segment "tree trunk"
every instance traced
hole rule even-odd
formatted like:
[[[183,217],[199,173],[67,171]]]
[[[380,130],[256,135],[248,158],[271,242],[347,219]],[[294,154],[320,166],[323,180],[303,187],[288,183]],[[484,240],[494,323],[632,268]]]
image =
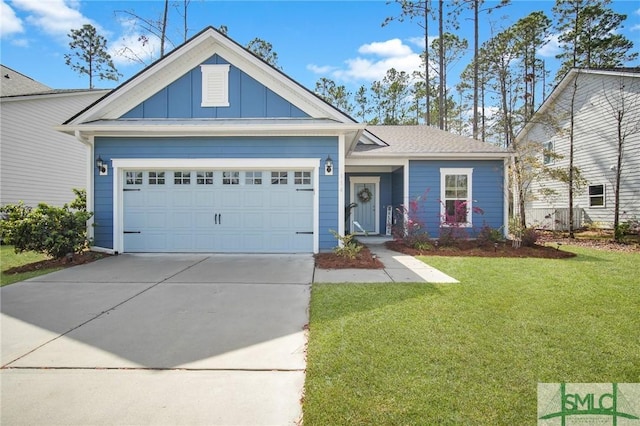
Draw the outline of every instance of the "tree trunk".
[[[166,32],[168,16],[168,6],[169,8],[168,0],[165,0],[164,10],[162,23],[161,25],[161,29],[160,52],[160,56],[161,58],[165,56],[165,44]]]
[[[431,117],[430,96],[429,59],[429,52],[428,29],[429,7],[429,0],[425,0],[424,7],[424,26],[425,32],[424,36],[425,44],[425,79],[426,87],[425,85],[426,108],[425,115],[426,113],[425,122],[428,127],[431,125]]]
[[[623,155],[623,146],[624,138],[622,128],[622,124],[624,112],[619,110],[617,113],[617,127],[618,147],[616,169],[614,201],[614,237],[615,241],[619,242],[620,236],[618,232],[619,220],[620,194],[621,171]]]
[[[444,23],[443,16],[444,0],[439,0],[439,71],[439,114],[439,127],[442,131],[444,128],[444,106],[445,102],[444,95],[444,86],[445,82],[443,81],[444,77]]]
[[[575,99],[578,86],[577,85],[577,76],[576,76],[573,83],[573,91],[571,99],[570,112],[570,123],[569,146],[569,167],[568,174],[569,196],[569,238],[575,238],[574,231],[574,210],[573,206],[574,190],[574,141],[575,119]]]
[[[478,56],[479,48],[479,24],[478,20],[479,12],[479,4],[480,0],[474,0],[474,54],[473,86],[473,138],[478,140],[478,80],[479,66],[478,62],[479,60]]]

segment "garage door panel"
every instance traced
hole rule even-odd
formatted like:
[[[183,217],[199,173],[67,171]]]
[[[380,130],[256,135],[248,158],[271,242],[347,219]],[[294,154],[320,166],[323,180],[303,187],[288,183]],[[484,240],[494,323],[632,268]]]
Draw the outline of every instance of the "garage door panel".
[[[186,206],[189,207],[192,205],[192,201],[193,193],[185,191],[186,186],[175,186],[180,189],[171,194],[171,206],[176,207]]]
[[[149,184],[149,172],[145,170],[143,184],[125,185],[125,189],[133,189],[124,193],[124,230],[141,233],[124,235],[124,250],[131,252],[308,252],[313,251],[313,217],[314,193],[310,186],[295,184],[291,174],[287,183],[273,184],[271,180],[265,178],[266,172],[262,172],[262,184],[246,178],[244,172],[240,172],[239,184],[224,185],[221,171],[214,171],[214,176],[210,184],[197,183],[196,171],[191,171],[191,183],[176,184],[173,179],[167,179],[165,184]],[[165,176],[173,176],[173,171],[166,169]]]
[[[242,215],[242,225],[243,229],[250,230],[256,230],[254,229],[265,230],[265,214],[261,211],[259,212],[247,212]]]

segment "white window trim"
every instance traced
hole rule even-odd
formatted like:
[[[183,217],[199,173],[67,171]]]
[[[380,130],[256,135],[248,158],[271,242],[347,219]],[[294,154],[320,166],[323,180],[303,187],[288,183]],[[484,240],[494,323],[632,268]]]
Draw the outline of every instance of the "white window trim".
[[[543,144],[542,161],[543,165],[551,165],[555,163],[553,156],[555,152],[554,148],[555,146],[554,142],[552,141],[548,141],[544,143]],[[545,156],[545,151],[549,151],[549,160],[545,161],[547,156],[546,154]],[[550,145],[550,148],[547,147]]]
[[[440,225],[444,227],[462,227],[469,228],[473,226],[473,212],[472,205],[473,197],[472,192],[473,184],[472,180],[473,172],[473,168],[440,168]],[[466,201],[467,209],[467,222],[463,224],[457,224],[453,225],[447,223],[443,220],[446,216],[446,206],[445,195],[446,187],[445,176],[447,175],[466,175],[468,188]]]
[[[219,158],[181,159],[143,159],[123,158],[119,159],[112,159],[113,179],[113,252],[124,253],[124,240],[123,236],[124,224],[124,208],[123,198],[124,178],[126,170],[156,170],[161,169],[172,170],[220,169],[234,170],[243,169],[268,170],[279,169],[283,170],[298,169],[308,169],[313,171],[313,180],[315,187],[314,193],[313,220],[313,253],[319,253],[319,222],[320,166],[321,160],[317,158],[238,158],[221,159]]]
[[[201,107],[229,107],[229,76],[230,64],[208,64],[206,65],[201,65],[202,81],[202,94]],[[214,90],[215,96],[212,95],[212,89]],[[215,85],[219,85],[219,87],[211,87]]]
[[[607,194],[606,185],[604,184],[592,184],[587,186],[588,205],[590,209],[605,209],[606,207],[606,192]],[[603,199],[603,203],[600,207],[599,205],[595,206],[591,204],[592,197],[589,193],[589,188],[595,186],[602,186],[603,188],[603,194],[601,195]],[[600,195],[596,195],[598,196],[593,196],[596,197],[600,197]]]

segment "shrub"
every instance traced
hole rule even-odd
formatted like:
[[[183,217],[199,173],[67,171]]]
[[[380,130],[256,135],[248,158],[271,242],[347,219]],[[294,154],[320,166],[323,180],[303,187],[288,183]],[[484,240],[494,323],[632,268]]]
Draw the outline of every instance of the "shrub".
[[[539,233],[533,228],[525,228],[522,232],[521,238],[521,242],[522,246],[529,247],[533,247],[538,239],[539,237]]]
[[[62,258],[70,254],[82,251],[89,245],[86,230],[86,223],[94,214],[86,211],[86,194],[84,190],[73,189],[77,197],[70,205],[66,204],[62,207],[54,207],[41,202],[36,208],[32,209],[21,203],[1,208],[8,215],[7,220],[3,221],[2,235],[7,244],[13,244],[16,252],[31,251],[41,252],[56,258]]]
[[[342,243],[342,245],[337,246],[333,249],[336,255],[350,259],[355,259],[359,253],[362,249],[362,247],[354,238],[354,234],[348,234],[343,236],[339,235],[336,231],[330,229],[330,231],[336,239]]]
[[[478,233],[476,240],[479,246],[483,246],[500,242],[504,242],[504,238],[502,228],[492,228],[485,223]]]

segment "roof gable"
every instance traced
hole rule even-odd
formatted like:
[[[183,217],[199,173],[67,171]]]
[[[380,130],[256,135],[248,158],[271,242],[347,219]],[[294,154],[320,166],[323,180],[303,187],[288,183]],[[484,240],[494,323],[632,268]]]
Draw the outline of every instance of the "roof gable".
[[[203,118],[306,118],[310,117],[294,105],[227,61],[216,53],[211,57],[147,99],[122,116],[122,118],[155,119],[163,118],[170,119]],[[227,90],[228,104],[224,106],[202,106],[203,82],[203,74],[201,67],[209,65],[219,65],[228,66],[223,71],[228,74],[228,81],[224,83]]]
[[[295,107],[294,116],[305,116],[315,118],[327,118],[345,123],[355,123],[352,118],[324,101],[284,74],[250,52],[212,27],[208,27],[181,46],[142,71],[124,83],[108,95],[70,119],[64,124],[77,124],[100,120],[114,120],[130,114],[139,115],[133,111],[146,101],[156,96],[172,84],[183,78],[201,65],[221,58],[261,85],[273,94]],[[279,100],[278,105],[284,104]]]
[[[547,97],[526,125],[521,130],[516,137],[516,142],[526,138],[533,129],[540,124],[541,120],[539,118],[545,115],[553,112],[553,107],[562,97],[565,91],[569,89],[574,81],[579,75],[583,75],[601,79],[610,78],[618,78],[622,77],[629,78],[640,78],[640,68],[603,69],[589,69],[573,68],[568,72],[553,90],[551,94]]]

